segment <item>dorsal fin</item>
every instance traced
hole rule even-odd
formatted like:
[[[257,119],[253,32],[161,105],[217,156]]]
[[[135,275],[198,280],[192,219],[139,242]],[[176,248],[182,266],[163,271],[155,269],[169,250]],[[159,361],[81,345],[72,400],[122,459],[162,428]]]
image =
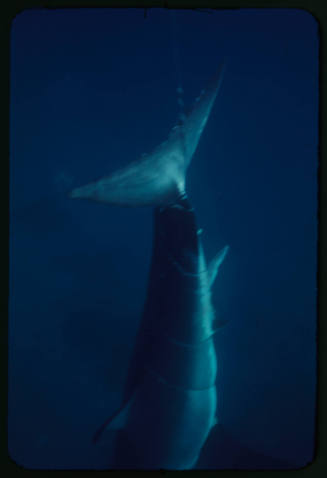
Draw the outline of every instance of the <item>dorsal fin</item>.
[[[211,287],[217,275],[218,271],[219,268],[226,256],[229,249],[229,245],[227,245],[222,249],[218,252],[218,253],[210,262],[208,269],[208,274],[209,286]]]

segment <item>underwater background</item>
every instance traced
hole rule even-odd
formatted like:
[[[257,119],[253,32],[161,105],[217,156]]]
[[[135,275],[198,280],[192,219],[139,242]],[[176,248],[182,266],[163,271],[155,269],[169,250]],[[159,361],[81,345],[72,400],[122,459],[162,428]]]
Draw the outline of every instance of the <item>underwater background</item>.
[[[182,85],[186,105],[191,105],[222,60],[227,65],[223,83],[187,175],[186,189],[193,204],[208,260],[227,243],[231,248],[213,288],[213,303],[219,317],[228,322],[215,336],[218,359],[218,426],[213,430],[197,467],[206,468],[299,468],[313,460],[314,444],[316,368],[316,319],[318,116],[318,24],[306,10],[256,9],[209,12],[150,10],[132,9],[25,10],[13,20],[11,32],[10,119],[10,259],[8,440],[11,459],[27,468],[110,468],[114,434],[109,432],[96,446],[90,441],[96,429],[119,406],[130,357],[145,298],[152,243],[152,208],[127,209],[68,199],[68,192],[133,161],[163,141],[179,116],[177,88]]]

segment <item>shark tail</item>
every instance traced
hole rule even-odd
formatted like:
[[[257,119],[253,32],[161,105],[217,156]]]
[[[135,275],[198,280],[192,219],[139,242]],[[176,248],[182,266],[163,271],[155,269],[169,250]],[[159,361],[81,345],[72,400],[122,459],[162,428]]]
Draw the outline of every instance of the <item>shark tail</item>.
[[[145,156],[108,176],[81,187],[71,190],[70,197],[76,199],[85,199],[103,202],[108,204],[124,206],[168,206],[174,204],[185,192],[185,178],[186,172],[199,141],[210,114],[222,81],[225,65],[221,65],[205,89],[195,101],[193,106],[182,122],[172,128],[167,140],[162,143],[150,154]]]

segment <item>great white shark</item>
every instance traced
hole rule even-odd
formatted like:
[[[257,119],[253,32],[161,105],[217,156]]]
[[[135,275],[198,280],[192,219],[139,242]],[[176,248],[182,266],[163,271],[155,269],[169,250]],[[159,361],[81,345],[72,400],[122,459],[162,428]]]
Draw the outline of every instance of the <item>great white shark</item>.
[[[70,194],[72,198],[93,200],[121,206],[154,206],[154,238],[151,267],[144,310],[135,345],[120,408],[112,414],[98,430],[94,437],[95,443],[106,429],[120,430],[117,435],[115,455],[117,468],[128,467],[146,469],[190,469],[194,466],[211,430],[217,422],[217,392],[216,388],[217,360],[213,338],[217,323],[211,301],[211,287],[228,250],[226,245],[207,266],[194,211],[185,191],[185,175],[213,106],[222,81],[225,66],[221,65],[208,85],[201,93],[190,110],[171,131],[167,140],[161,144],[150,154],[145,156],[110,175],[73,190]]]

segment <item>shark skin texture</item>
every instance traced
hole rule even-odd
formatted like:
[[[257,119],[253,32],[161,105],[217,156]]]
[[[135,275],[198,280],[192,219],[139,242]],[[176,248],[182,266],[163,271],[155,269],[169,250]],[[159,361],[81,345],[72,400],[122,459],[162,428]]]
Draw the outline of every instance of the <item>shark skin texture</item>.
[[[117,430],[114,468],[155,469],[190,469],[194,467],[211,430],[216,424],[217,392],[216,388],[217,360],[213,339],[214,333],[214,312],[211,302],[211,287],[228,250],[228,245],[218,253],[207,267],[202,247],[200,231],[197,226],[194,211],[185,192],[185,175],[211,111],[221,84],[224,68],[223,64],[218,69],[212,80],[196,101],[181,123],[173,128],[167,140],[148,155],[109,176],[75,189],[70,194],[70,198],[93,200],[119,206],[154,206],[154,234],[152,258],[144,311],[131,360],[121,407],[110,416],[94,435],[94,443],[108,430]]]

